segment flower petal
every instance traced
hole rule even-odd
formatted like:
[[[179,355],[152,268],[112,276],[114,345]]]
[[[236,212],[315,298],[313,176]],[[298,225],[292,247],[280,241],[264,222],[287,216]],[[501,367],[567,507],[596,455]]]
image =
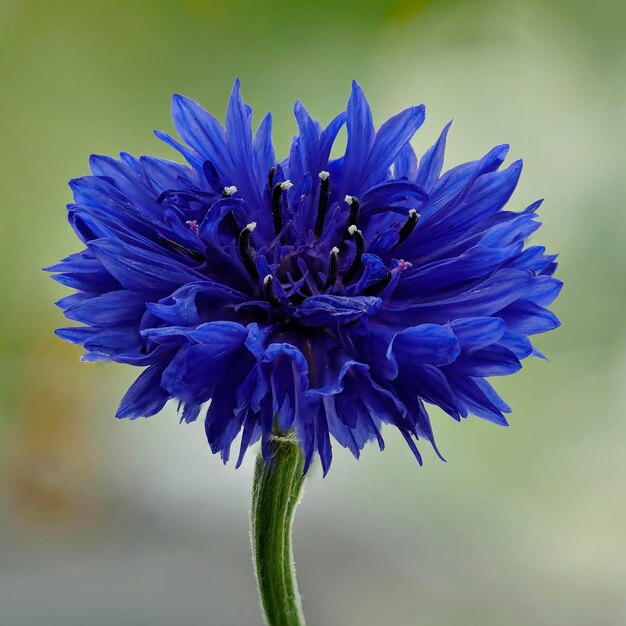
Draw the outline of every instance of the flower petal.
[[[140,417],[149,417],[159,412],[170,397],[166,390],[162,388],[160,383],[163,371],[163,365],[157,363],[147,368],[136,380],[131,386],[123,397],[115,417],[134,419]]]
[[[353,322],[362,317],[369,317],[377,312],[381,304],[381,298],[366,296],[360,296],[352,297],[325,295],[320,295],[307,298],[298,309],[295,315],[302,323],[308,326],[331,326]]]

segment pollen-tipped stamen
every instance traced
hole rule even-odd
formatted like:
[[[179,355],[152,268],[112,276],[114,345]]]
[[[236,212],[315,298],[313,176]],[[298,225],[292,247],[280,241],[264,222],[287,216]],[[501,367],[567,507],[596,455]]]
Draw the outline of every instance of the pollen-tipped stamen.
[[[236,219],[232,210],[225,215],[226,221],[235,235],[236,236],[240,233],[241,229]],[[235,194],[238,190],[237,186],[231,185],[223,188],[222,195],[222,199],[230,197]]]
[[[276,306],[280,305],[280,301],[275,294],[273,284],[274,280],[273,275],[269,274],[264,277],[263,282],[263,291],[265,297],[272,306]]]
[[[394,249],[407,240],[415,228],[419,220],[420,216],[418,212],[414,209],[410,209],[408,218],[401,228],[399,232],[398,240],[392,249]]]
[[[326,280],[323,289],[324,292],[331,290],[335,283],[338,277],[339,263],[339,248],[334,246],[331,250]]]
[[[356,247],[355,256],[349,268],[342,278],[342,282],[346,284],[350,283],[356,275],[361,265],[361,261],[365,248],[365,244],[362,232],[358,229],[356,225],[351,225],[348,229],[348,233],[354,240]]]
[[[251,234],[255,229],[257,225],[256,222],[251,222],[243,228],[239,234],[239,251],[240,257],[245,267],[252,279],[258,280],[259,274],[253,259],[253,252],[250,243]]]
[[[354,196],[346,195],[345,202],[350,206],[347,228],[358,225],[359,212],[360,206],[359,200]]]
[[[271,204],[272,206],[272,213],[275,235],[279,235],[283,228],[283,224],[281,208],[282,191],[290,189],[293,185],[289,180],[274,185],[272,192]]]
[[[323,232],[325,219],[328,207],[330,187],[330,174],[326,171],[319,172],[320,186],[318,207],[318,211],[314,231],[315,234],[318,238]]]
[[[274,166],[270,168],[268,175],[268,188],[271,190],[273,187],[274,183],[274,179],[277,168]]]

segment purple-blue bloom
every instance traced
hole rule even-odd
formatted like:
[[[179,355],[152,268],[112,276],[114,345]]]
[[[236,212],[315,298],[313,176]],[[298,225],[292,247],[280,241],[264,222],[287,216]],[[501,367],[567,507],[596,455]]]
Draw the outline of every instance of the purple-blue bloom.
[[[424,106],[410,107],[375,129],[367,99],[355,81],[346,109],[323,128],[298,101],[294,110],[298,128],[287,159],[275,160],[269,113],[252,132],[252,109],[242,101],[238,80],[230,96],[225,127],[194,101],[175,94],[172,119],[182,142],[161,131],[155,135],[183,155],[186,165],[147,156],[90,157],[92,175],[69,181],[75,201],[68,206],[68,220],[85,248],[49,268],[59,282],[78,291],[58,302],[67,317],[84,326],[59,329],[58,336],[85,347],[84,361],[108,360],[146,367],[123,398],[116,416],[132,418],[157,414],[170,398],[178,401],[183,422],[193,422],[204,410],[206,435],[211,448],[227,462],[234,439],[241,434],[237,466],[251,445],[261,439],[264,455],[271,455],[271,434],[294,430],[305,456],[305,471],[318,454],[325,475],[331,464],[333,439],[357,456],[372,439],[383,449],[382,426],[389,423],[399,430],[421,464],[415,441],[421,437],[435,446],[427,405],[436,405],[457,420],[472,414],[504,426],[509,408],[486,379],[516,372],[526,356],[539,355],[528,337],[559,326],[556,316],[546,308],[558,295],[562,283],[553,277],[556,256],[525,241],[538,228],[537,201],[521,212],[504,210],[521,174],[521,160],[501,169],[509,146],[497,146],[481,158],[442,172],[448,124],[436,142],[418,159],[410,141],[425,119]],[[344,156],[330,158],[336,137],[344,125],[348,134]]]

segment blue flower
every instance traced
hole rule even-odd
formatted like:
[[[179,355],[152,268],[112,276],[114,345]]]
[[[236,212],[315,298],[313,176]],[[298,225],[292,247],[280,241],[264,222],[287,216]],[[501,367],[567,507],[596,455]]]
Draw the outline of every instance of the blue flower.
[[[172,118],[183,143],[160,131],[155,135],[178,151],[188,164],[122,153],[119,159],[94,155],[90,161],[92,174],[69,181],[75,201],[68,206],[68,221],[86,248],[49,268],[59,282],[78,291],[58,302],[66,317],[84,326],[59,329],[58,336],[85,347],[84,361],[108,360],[146,367],[122,399],[117,416],[132,418],[157,414],[169,399],[178,399],[182,422],[196,421],[204,407],[206,435],[211,448],[227,462],[234,439],[241,433],[238,466],[248,448],[259,439],[267,456],[273,432],[296,431],[307,465],[319,454],[324,475],[331,465],[333,439],[358,457],[367,442],[375,439],[383,449],[382,424],[396,426],[421,464],[415,441],[421,437],[435,446],[427,405],[437,405],[457,421],[472,414],[503,426],[509,409],[486,378],[516,373],[525,357],[538,354],[528,336],[554,329],[560,322],[546,307],[557,297],[562,283],[553,277],[556,257],[525,241],[538,227],[537,202],[520,212],[504,210],[521,174],[521,160],[501,169],[509,146],[499,145],[481,158],[442,172],[448,125],[419,161],[409,141],[424,122],[424,106],[410,107],[375,129],[367,99],[355,82],[346,108],[323,129],[298,101],[294,109],[298,130],[287,158],[277,163],[271,139],[272,115],[266,115],[253,135],[250,108],[242,101],[238,80],[230,96],[225,127],[194,101],[175,94]],[[344,156],[329,157],[338,133],[345,126],[348,134]]]

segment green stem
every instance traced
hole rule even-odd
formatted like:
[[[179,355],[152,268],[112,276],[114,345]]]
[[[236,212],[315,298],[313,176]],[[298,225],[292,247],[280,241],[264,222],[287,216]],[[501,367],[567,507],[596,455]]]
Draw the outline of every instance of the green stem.
[[[260,452],[256,462],[252,491],[251,522],[251,541],[259,591],[268,626],[305,626],[296,579],[291,542],[291,531],[295,510],[301,496],[304,480],[303,472],[304,458],[296,439],[288,435],[272,437],[273,456],[270,462],[266,462]]]

